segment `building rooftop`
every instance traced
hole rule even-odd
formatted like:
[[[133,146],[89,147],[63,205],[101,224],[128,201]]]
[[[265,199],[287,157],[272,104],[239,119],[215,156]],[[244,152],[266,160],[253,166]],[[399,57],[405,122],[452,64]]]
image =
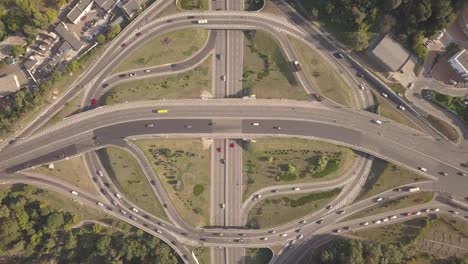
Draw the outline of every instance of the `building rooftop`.
[[[15,75],[7,75],[5,76],[0,78],[0,97],[6,96],[19,90],[20,85],[19,82],[18,77]]]
[[[69,43],[72,48],[76,51],[79,51],[84,45],[73,33],[68,30],[63,22],[61,23],[60,23],[56,26],[55,30],[65,41]]]
[[[106,12],[109,12],[115,4],[116,2],[116,0],[95,0],[95,3]]]
[[[33,57],[28,59],[23,63],[23,65],[26,69],[30,71],[33,70],[36,65],[38,61]]]
[[[453,57],[453,61],[457,63],[460,68],[464,69],[465,73],[468,73],[468,53],[466,50],[462,50]]]
[[[137,10],[141,8],[141,7],[138,1],[136,0],[130,0],[121,6],[121,7],[124,12],[125,13],[127,17],[132,18]]]
[[[392,71],[398,71],[406,62],[410,57],[410,53],[388,35],[386,35],[376,47],[372,51],[373,55],[377,57],[384,65]]]
[[[93,0],[80,0],[72,9],[67,15],[67,18],[71,21],[73,22],[77,20],[88,6],[91,4],[92,4]]]

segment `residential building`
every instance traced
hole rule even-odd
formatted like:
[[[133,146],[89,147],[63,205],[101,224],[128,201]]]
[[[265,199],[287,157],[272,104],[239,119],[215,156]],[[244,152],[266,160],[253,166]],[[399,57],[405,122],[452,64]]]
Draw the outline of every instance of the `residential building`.
[[[465,49],[455,54],[453,57],[449,59],[449,63],[460,75],[463,79],[464,81],[468,81],[468,54],[466,50]]]
[[[463,31],[466,37],[468,37],[468,5],[463,8],[462,12],[460,12],[459,17],[458,15],[457,21],[461,30]]]
[[[136,15],[137,11],[141,9],[141,6],[138,0],[128,0],[128,1],[120,6],[120,7],[125,15],[128,19],[131,19]]]
[[[74,33],[70,31],[66,25],[62,22],[56,26],[55,30],[65,41],[69,43],[73,50],[78,51],[82,49],[84,45]]]
[[[81,19],[84,15],[90,11],[93,3],[93,0],[79,0],[76,4],[70,11],[67,15],[67,17],[73,24],[77,24]]]
[[[6,96],[15,92],[19,90],[20,86],[20,84],[17,76],[13,74],[11,75],[7,75],[3,77],[0,78],[0,98]]]
[[[372,55],[374,55],[383,65],[389,72],[395,72],[400,70],[405,63],[410,59],[411,55],[408,51],[401,46],[398,42],[393,39],[387,34],[375,47],[372,51]]]
[[[100,7],[104,12],[109,13],[111,12],[112,8],[116,5],[117,1],[118,0],[95,0],[96,5]]]

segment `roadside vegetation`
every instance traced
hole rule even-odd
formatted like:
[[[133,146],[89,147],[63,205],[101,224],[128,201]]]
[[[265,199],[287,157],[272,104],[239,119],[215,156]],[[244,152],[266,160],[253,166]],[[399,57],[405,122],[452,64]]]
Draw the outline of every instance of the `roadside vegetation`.
[[[198,264],[210,264],[210,248],[206,247],[197,247],[193,249],[193,252],[196,257],[198,261]]]
[[[186,10],[208,10],[209,5],[208,2],[210,0],[177,0],[177,5],[179,9]]]
[[[51,194],[46,191],[30,185],[0,186],[0,256],[5,263],[104,263],[128,261],[138,263],[153,259],[162,263],[175,264],[180,261],[177,254],[167,244],[152,236],[136,230],[129,231],[130,225],[124,224],[125,230],[115,226],[107,228],[99,224],[93,224],[80,227],[76,227],[80,220],[101,218],[103,214],[98,211],[71,201],[56,193]]]
[[[149,182],[141,169],[139,164],[135,158],[127,151],[114,147],[110,147],[98,150],[97,152],[103,165],[112,181],[122,193],[124,197],[147,212],[163,219],[169,221],[164,209],[152,189]]]
[[[68,117],[81,112],[81,105],[82,93],[80,92],[71,100],[65,104],[63,108],[48,121],[44,127],[47,127],[59,122]]]
[[[300,100],[308,100],[309,96],[297,81],[293,73],[292,62],[288,61],[285,56],[280,45],[269,33],[262,31],[246,31],[244,41],[244,57],[243,62],[244,66],[243,79],[243,95],[254,95],[258,98],[293,99]]]
[[[261,9],[266,3],[265,4],[265,0],[244,0],[245,6],[245,10],[248,11],[257,11]]]
[[[109,105],[127,102],[143,100],[174,99],[199,98],[204,94],[211,94],[211,64],[211,55],[204,62],[192,70],[178,74],[132,81],[123,83],[116,86],[109,90],[102,98],[104,104]]]
[[[301,0],[289,0],[298,11],[303,13],[310,20],[315,20],[319,21],[325,25],[328,31],[332,32],[342,41],[358,51],[366,49],[369,45],[370,39],[378,33],[392,30],[398,40],[420,58],[425,58],[427,51],[424,45],[424,39],[432,36],[438,31],[442,30],[449,24],[455,20],[457,11],[462,9],[463,0],[421,0],[416,4],[412,1],[389,0],[368,2],[366,1],[357,3],[349,0],[321,0],[317,1]]]
[[[303,139],[263,138],[265,139],[257,139],[255,143],[250,143],[244,142],[243,164],[244,170],[243,198],[244,200],[256,191],[267,186],[286,184],[304,183],[324,181],[332,179],[342,175],[350,169],[356,156],[353,151],[347,148],[323,142]]]
[[[273,252],[268,248],[248,248],[247,247],[246,252],[245,264],[268,264],[273,257]]]
[[[143,150],[146,156],[151,163],[156,174],[159,178],[169,196],[177,211],[184,221],[189,224],[197,227],[209,225],[210,187],[210,172],[211,150],[203,148],[201,140],[191,139],[157,139],[148,139],[135,141],[136,145]]]
[[[362,200],[366,198],[371,197],[377,194],[391,189],[399,186],[414,182],[416,186],[418,181],[428,180],[427,179],[414,172],[408,170],[397,166],[386,161],[376,158],[375,157],[368,177],[357,199],[358,200]]]
[[[341,77],[341,73],[334,69],[328,61],[315,50],[304,43],[294,38],[288,37],[289,41],[293,49],[300,60],[299,62],[303,71],[305,72],[309,80],[314,84],[314,88],[318,90],[322,95],[340,104],[351,107],[356,105],[351,89]]]
[[[382,202],[378,203],[374,206],[354,214],[344,220],[355,219],[378,214],[385,212],[388,212],[417,205],[427,203],[431,201],[434,197],[434,193],[430,192],[419,192],[417,193],[410,193],[407,195],[396,199],[386,200]]]
[[[468,103],[468,99],[464,97],[452,97],[452,96],[439,93],[437,91],[431,90],[430,97],[430,101],[441,107],[446,110],[456,115],[468,125]]]
[[[268,228],[284,224],[309,214],[322,208],[337,196],[341,191],[341,189],[337,188],[332,190],[318,193],[303,194],[291,195],[279,197],[267,198],[258,203],[249,213],[247,228]]]
[[[429,114],[426,118],[431,125],[440,132],[446,137],[450,140],[454,142],[458,142],[460,139],[456,129],[451,126],[451,125],[435,116]]]
[[[167,33],[149,41],[128,55],[113,71],[114,73],[143,68],[179,62],[187,59],[193,55],[205,45],[208,37],[208,31],[201,29],[184,29]]]
[[[62,181],[67,182],[73,185],[82,190],[86,191],[91,194],[97,194],[97,190],[91,178],[93,176],[89,176],[81,157],[76,157],[74,158],[54,163],[54,168],[50,168],[46,165],[27,170],[27,172],[33,173],[39,175],[37,176],[43,175],[58,179]]]

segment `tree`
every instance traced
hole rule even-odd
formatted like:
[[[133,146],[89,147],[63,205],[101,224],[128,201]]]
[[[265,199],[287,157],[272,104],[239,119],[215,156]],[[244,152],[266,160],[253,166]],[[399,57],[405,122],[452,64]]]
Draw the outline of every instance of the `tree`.
[[[106,38],[103,34],[99,34],[96,38],[97,42],[101,44],[104,44],[106,42]]]
[[[67,4],[68,1],[66,0],[56,0],[55,8],[57,9],[61,9],[65,4]]]
[[[53,212],[48,216],[46,221],[45,230],[49,232],[54,232],[59,229],[64,225],[64,219],[62,213],[57,212]]]
[[[20,56],[22,56],[26,51],[24,47],[20,45],[13,45],[11,46],[12,54],[13,56],[17,58]]]
[[[112,26],[108,31],[107,34],[107,38],[108,40],[112,40],[114,38],[121,32],[121,28],[120,25],[116,25]]]
[[[0,206],[0,218],[5,218],[3,217],[8,218],[10,215],[10,211],[8,207],[4,205]]]
[[[397,8],[402,4],[402,0],[384,0],[383,2],[383,6],[384,10],[389,11],[391,11]]]
[[[54,22],[57,19],[58,15],[57,11],[52,9],[50,9],[46,11],[45,14],[48,20],[49,24]]]
[[[201,184],[196,184],[193,188],[193,194],[194,196],[198,196],[201,195],[204,191],[204,186]]]
[[[33,39],[38,35],[38,31],[36,27],[28,25],[25,25],[23,28],[23,32],[28,38]]]
[[[349,37],[350,43],[353,49],[357,51],[362,51],[366,49],[368,47],[369,43],[369,37],[367,33],[361,30],[360,31],[352,32]]]
[[[5,26],[1,20],[0,22],[0,41],[1,41],[6,37]]]
[[[288,172],[292,174],[293,173],[296,171],[296,167],[292,164],[288,164]]]
[[[33,22],[34,25],[39,28],[44,29],[49,25],[49,20],[46,14],[41,13],[39,12],[35,12],[33,16],[34,17]]]
[[[68,70],[73,73],[78,71],[80,67],[80,65],[78,61],[76,60],[72,60],[67,66]]]
[[[415,54],[421,59],[425,59],[425,58],[427,55],[427,50],[425,46],[424,45],[424,36],[420,33],[414,35],[412,41],[412,49]]]

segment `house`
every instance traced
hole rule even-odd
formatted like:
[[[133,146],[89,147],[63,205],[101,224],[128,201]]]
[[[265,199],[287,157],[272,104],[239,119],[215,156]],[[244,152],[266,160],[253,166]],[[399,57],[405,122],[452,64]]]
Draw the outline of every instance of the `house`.
[[[95,4],[101,8],[104,12],[109,13],[110,13],[112,9],[116,4],[117,0],[95,0]]]
[[[38,63],[37,59],[33,56],[30,56],[23,64],[23,65],[26,69],[27,71],[32,72],[35,68],[37,63]]]
[[[67,17],[73,24],[77,24],[81,19],[84,15],[90,11],[93,3],[93,0],[79,0],[76,4],[70,11],[67,15]]]
[[[468,6],[465,6],[460,14],[457,19],[458,24],[460,28],[464,33],[467,38],[468,36]]]
[[[69,43],[73,50],[77,51],[81,50],[84,46],[84,42],[83,44],[79,39],[73,32],[69,31],[68,27],[62,22],[56,26],[55,30],[65,41]]]
[[[399,71],[406,62],[410,59],[411,55],[408,51],[401,46],[398,42],[393,39],[387,34],[375,47],[372,51],[372,55],[378,59],[389,72],[394,72]]]
[[[0,98],[11,94],[19,90],[20,86],[20,84],[17,76],[13,74],[11,75],[7,75],[5,76],[0,78]]]
[[[128,19],[131,19],[136,15],[137,11],[141,9],[141,6],[137,0],[128,0],[128,1],[120,6],[120,7],[125,15]]]
[[[464,81],[468,81],[468,54],[466,50],[465,49],[457,53],[452,57],[448,61],[452,68],[453,68],[460,74]]]

